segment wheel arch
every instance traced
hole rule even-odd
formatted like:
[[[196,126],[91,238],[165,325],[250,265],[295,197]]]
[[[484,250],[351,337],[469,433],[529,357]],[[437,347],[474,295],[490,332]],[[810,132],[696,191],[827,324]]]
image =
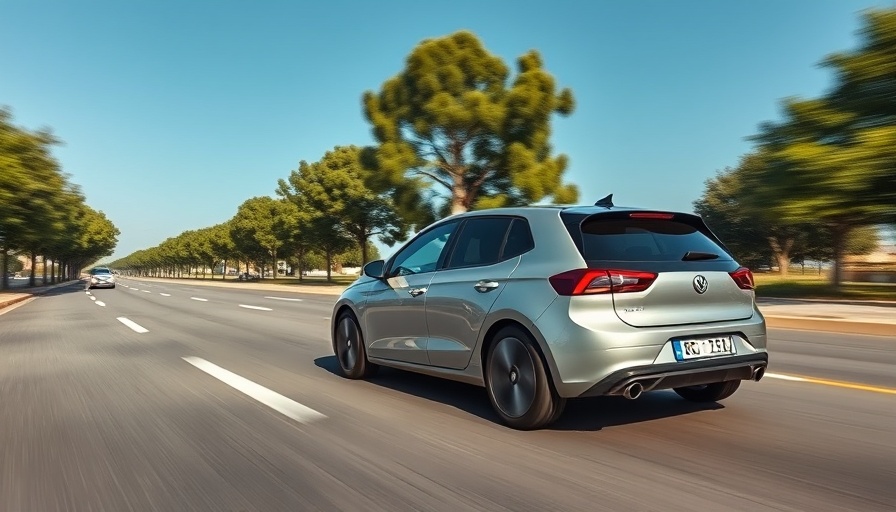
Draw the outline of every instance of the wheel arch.
[[[331,347],[335,352],[336,348],[335,343],[336,339],[335,335],[339,319],[346,313],[352,316],[358,325],[358,328],[361,332],[363,337],[363,331],[357,314],[349,303],[344,303],[337,306],[331,319],[331,327],[330,331]]]
[[[512,317],[502,317],[493,322],[486,330],[480,343],[480,348],[478,356],[482,377],[483,384],[486,384],[486,361],[490,348],[495,341],[496,334],[506,327],[516,327],[529,334],[535,342],[538,352],[555,392],[558,388],[556,380],[559,374],[554,361],[549,350],[547,350],[547,343],[542,335],[535,326],[524,320]]]

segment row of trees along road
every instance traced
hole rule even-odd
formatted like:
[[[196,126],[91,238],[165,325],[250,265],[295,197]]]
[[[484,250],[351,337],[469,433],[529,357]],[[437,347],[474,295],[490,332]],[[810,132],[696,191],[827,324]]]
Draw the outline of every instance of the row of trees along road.
[[[43,259],[43,280],[54,282],[58,279],[73,279],[78,277],[83,267],[113,252],[119,231],[104,215],[88,206],[78,187],[71,182],[51,153],[51,148],[59,142],[47,130],[31,131],[14,125],[11,113],[5,109],[0,109],[0,277],[0,288],[5,289],[9,287],[8,277],[14,256],[24,255],[31,259],[30,285],[34,285],[37,258]]]
[[[783,120],[763,124],[755,138],[756,150],[743,158],[736,168],[727,169],[708,181],[703,196],[694,203],[695,208],[740,258],[753,261],[769,261],[768,254],[773,255],[783,273],[795,257],[834,261],[831,283],[837,287],[841,284],[843,259],[846,254],[866,252],[877,243],[875,226],[896,224],[896,9],[866,11],[859,47],[853,51],[833,54],[821,64],[835,73],[834,85],[826,95],[811,99],[788,99],[783,104]]]
[[[410,52],[404,70],[384,83],[379,92],[367,91],[363,96],[363,108],[377,144],[371,147],[336,146],[316,162],[303,161],[275,189],[277,197],[254,197],[243,203],[231,220],[219,226],[181,234],[152,249],[139,251],[110,264],[118,268],[168,274],[200,262],[207,266],[227,259],[271,267],[280,259],[294,262],[293,268],[307,268],[307,264],[321,256],[329,273],[335,261],[350,259],[352,250],[359,251],[362,265],[371,259],[374,237],[390,246],[407,238],[411,231],[447,214],[478,208],[527,204],[549,198],[558,203],[571,203],[579,199],[576,187],[561,181],[567,165],[566,155],[553,155],[549,142],[552,115],[569,115],[575,107],[571,90],[558,90],[537,52],[531,51],[519,58],[513,79],[506,63],[487,51],[473,33],[462,31],[441,38],[426,40]],[[204,244],[194,240],[217,240]]]

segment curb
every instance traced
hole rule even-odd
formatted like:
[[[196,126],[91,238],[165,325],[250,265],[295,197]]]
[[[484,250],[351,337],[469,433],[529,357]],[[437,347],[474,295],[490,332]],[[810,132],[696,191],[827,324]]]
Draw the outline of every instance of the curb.
[[[11,299],[2,299],[3,294],[0,294],[0,310],[1,310],[7,307],[43,294],[54,289],[72,285],[79,282],[78,280],[72,280],[61,283],[58,283],[54,285],[45,286],[12,293],[21,295]]]
[[[768,328],[808,330],[846,334],[857,334],[896,337],[896,324],[867,322],[839,319],[828,319],[787,316],[764,315]]]

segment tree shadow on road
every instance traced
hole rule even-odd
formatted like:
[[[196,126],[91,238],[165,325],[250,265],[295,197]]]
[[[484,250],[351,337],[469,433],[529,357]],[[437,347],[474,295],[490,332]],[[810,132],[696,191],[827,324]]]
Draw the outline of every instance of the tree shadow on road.
[[[604,428],[657,420],[704,411],[724,409],[723,405],[717,403],[699,404],[686,401],[670,390],[645,393],[638,400],[630,400],[620,397],[595,397],[569,400],[564,413],[559,420],[545,430],[572,431],[598,431]],[[484,389],[480,387],[395,369],[382,368],[376,376],[367,380],[371,384],[453,407],[491,422],[500,423],[499,418],[492,408]],[[315,359],[316,366],[338,376],[338,363],[335,356],[326,356]]]

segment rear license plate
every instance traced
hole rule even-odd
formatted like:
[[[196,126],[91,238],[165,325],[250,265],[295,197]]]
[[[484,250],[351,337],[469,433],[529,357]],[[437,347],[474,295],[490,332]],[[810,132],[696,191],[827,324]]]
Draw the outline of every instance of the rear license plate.
[[[718,337],[702,339],[695,339],[673,340],[672,342],[676,360],[680,361],[725,355],[729,355],[736,354],[736,349],[731,336]]]

